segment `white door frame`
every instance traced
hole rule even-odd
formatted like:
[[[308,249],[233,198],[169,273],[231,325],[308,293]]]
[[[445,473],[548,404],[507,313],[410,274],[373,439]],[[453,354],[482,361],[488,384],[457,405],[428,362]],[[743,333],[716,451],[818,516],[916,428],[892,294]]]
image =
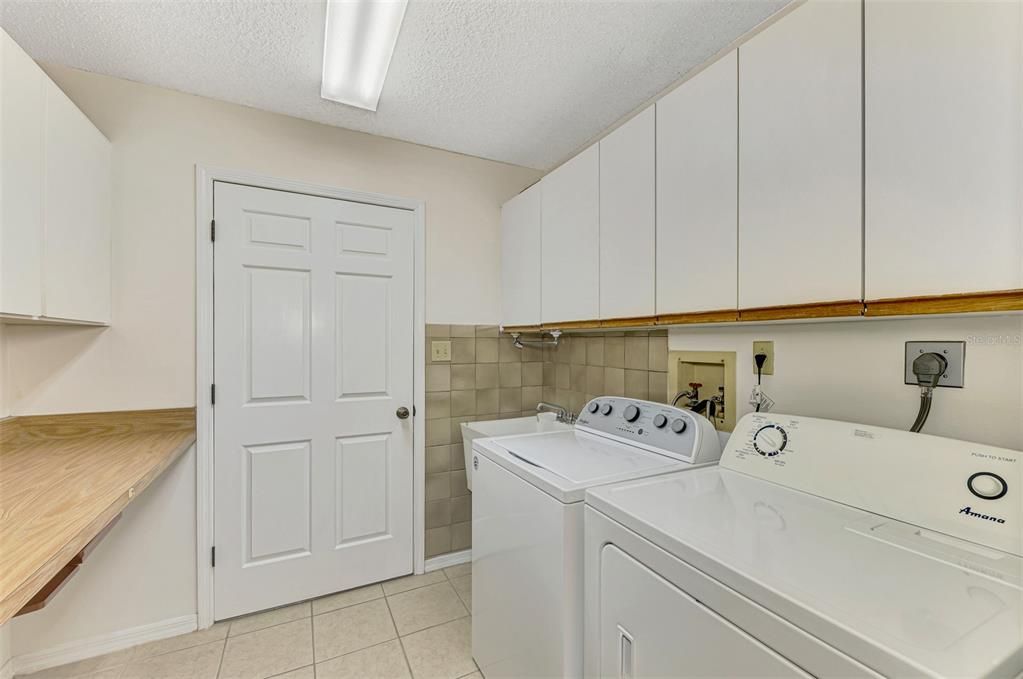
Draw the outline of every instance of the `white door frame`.
[[[213,572],[210,558],[214,535],[214,466],[213,409],[209,387],[213,382],[213,247],[210,237],[210,227],[213,216],[213,182],[218,181],[382,206],[406,209],[414,211],[413,373],[413,402],[417,407],[425,405],[425,203],[421,200],[389,196],[271,177],[248,172],[196,164],[196,187],[196,447],[197,621],[200,630],[213,624]],[[413,539],[414,573],[423,573],[425,562],[425,423],[423,416],[413,417]]]

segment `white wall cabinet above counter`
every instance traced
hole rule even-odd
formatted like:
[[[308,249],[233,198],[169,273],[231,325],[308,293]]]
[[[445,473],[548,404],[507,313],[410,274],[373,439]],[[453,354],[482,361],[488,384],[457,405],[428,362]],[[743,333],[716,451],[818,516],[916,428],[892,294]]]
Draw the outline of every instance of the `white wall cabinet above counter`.
[[[655,109],[651,106],[599,141],[600,171],[599,179],[600,263],[600,318],[611,319],[653,315],[655,308]]]
[[[540,216],[541,312],[505,317],[504,324],[536,326],[584,328],[845,317],[1023,311],[1023,0],[983,0],[945,3],[880,0],[810,0],[784,9],[784,14],[543,179]]]
[[[746,308],[862,299],[862,228],[861,3],[855,0],[810,0],[739,47],[739,264],[739,308]]]
[[[502,205],[501,224],[502,297],[503,301],[502,320],[506,325],[538,325],[541,321],[541,193],[539,184],[535,184]]]
[[[888,0],[867,0],[864,10],[866,140],[865,299],[887,298],[1023,288],[1023,2],[892,2]]]
[[[111,146],[107,139],[6,33],[0,30],[0,318],[27,321],[105,324],[110,322],[110,297]]]
[[[670,314],[735,309],[737,301],[737,146],[738,112],[737,53],[732,51],[657,102],[656,158],[657,248],[656,266],[657,314]]]
[[[544,323],[594,319],[599,317],[599,252],[599,145],[593,145],[544,177],[540,183],[542,198],[541,278],[542,286],[542,319]]]

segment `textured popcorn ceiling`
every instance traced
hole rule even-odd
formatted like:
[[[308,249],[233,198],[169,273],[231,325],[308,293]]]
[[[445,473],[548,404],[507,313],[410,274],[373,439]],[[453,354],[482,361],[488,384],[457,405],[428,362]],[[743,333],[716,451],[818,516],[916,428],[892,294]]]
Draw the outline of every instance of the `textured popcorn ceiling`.
[[[324,2],[265,2],[249,0],[190,1],[0,0],[0,24],[34,58],[334,125],[540,169],[549,169],[694,67],[785,5],[789,0],[667,0],[550,2],[541,0],[411,0],[376,114],[320,99]]]

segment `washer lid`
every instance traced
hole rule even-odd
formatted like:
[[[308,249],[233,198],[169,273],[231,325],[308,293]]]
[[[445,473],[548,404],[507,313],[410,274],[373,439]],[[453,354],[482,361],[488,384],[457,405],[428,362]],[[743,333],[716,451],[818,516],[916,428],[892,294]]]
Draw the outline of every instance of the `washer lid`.
[[[588,487],[694,467],[671,458],[580,431],[559,432],[503,437],[474,441],[474,448],[507,469],[563,502],[579,502]]]
[[[587,503],[691,565],[878,672],[888,676],[1015,676],[1023,666],[1023,558],[751,477],[735,471],[716,467],[685,474],[674,474],[598,488],[586,493]]]

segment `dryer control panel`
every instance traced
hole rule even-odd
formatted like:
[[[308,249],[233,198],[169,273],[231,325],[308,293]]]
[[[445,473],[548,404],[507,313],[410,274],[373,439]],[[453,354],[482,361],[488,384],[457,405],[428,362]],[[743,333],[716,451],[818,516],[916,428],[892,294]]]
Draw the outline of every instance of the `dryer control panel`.
[[[698,414],[663,404],[636,399],[606,396],[592,399],[584,407],[576,422],[576,427],[581,430],[639,446],[651,451],[695,464],[713,462],[720,457],[720,443],[716,431],[710,421]]]
[[[980,544],[1023,556],[1023,452],[912,432],[823,419],[770,413],[749,413],[737,425],[722,455],[720,466],[798,490]]]

